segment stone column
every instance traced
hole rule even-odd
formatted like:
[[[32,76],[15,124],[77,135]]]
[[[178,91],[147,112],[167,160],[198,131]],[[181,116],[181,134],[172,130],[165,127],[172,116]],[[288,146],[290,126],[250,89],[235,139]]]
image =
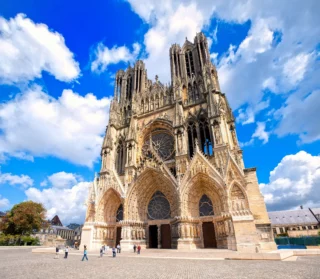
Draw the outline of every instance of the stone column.
[[[198,226],[200,234],[199,236],[201,241],[201,245],[203,249],[204,247],[204,240],[202,226],[202,222],[200,222]]]

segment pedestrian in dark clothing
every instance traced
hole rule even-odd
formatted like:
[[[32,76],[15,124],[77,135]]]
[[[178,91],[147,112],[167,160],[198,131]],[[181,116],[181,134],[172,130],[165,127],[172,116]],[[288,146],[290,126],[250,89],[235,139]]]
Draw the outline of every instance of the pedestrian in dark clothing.
[[[116,248],[114,247],[113,246],[112,251],[113,257],[116,257]]]
[[[137,251],[138,251],[137,254],[140,254],[141,248],[140,244],[139,246],[138,244]]]
[[[68,246],[66,246],[65,251],[65,257],[63,258],[67,259],[68,255]]]
[[[133,247],[134,253],[136,253],[136,247],[135,243]]]
[[[87,249],[85,245],[84,248],[84,254],[82,260],[83,262],[86,257],[87,262],[88,260],[87,253]]]

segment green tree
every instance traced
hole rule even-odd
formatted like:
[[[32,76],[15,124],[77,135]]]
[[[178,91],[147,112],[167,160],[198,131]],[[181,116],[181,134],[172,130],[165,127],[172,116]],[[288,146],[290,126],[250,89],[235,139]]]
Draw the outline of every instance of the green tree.
[[[18,235],[27,235],[31,234],[34,230],[38,230],[42,227],[47,224],[46,218],[46,210],[41,203],[36,203],[32,201],[26,201],[28,202],[23,202],[15,205],[6,215],[3,219],[3,221],[0,226],[0,230],[5,234]]]

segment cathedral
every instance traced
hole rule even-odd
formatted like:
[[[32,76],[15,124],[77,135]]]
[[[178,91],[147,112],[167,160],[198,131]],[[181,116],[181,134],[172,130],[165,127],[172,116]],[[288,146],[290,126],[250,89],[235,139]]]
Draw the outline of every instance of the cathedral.
[[[139,60],[131,67],[118,71],[115,78],[114,95],[110,108],[110,116],[101,151],[101,168],[90,188],[88,197],[86,218],[82,233],[82,244],[93,250],[105,245],[112,247],[120,243],[123,250],[131,249],[134,244],[139,245],[143,248],[174,249],[190,249],[213,248],[252,252],[276,248],[271,230],[271,226],[263,196],[260,191],[256,174],[256,168],[245,168],[242,153],[236,134],[235,119],[225,94],[220,89],[217,70],[210,60],[207,40],[203,33],[198,33],[192,42],[186,39],[182,47],[177,44],[172,45],[169,51],[171,76],[171,84],[163,85],[156,75],[154,82],[148,78],[144,62]]]

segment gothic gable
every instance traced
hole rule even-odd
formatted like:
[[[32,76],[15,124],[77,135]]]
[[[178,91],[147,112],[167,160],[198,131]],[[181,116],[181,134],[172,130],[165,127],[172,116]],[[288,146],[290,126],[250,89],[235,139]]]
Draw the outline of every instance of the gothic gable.
[[[215,168],[205,157],[200,150],[197,144],[196,146],[195,153],[185,173],[181,182],[180,187],[182,187],[187,184],[189,180],[199,173],[207,174],[209,176],[215,180],[220,186],[224,186],[225,184],[224,180],[223,179],[220,174]]]
[[[228,156],[225,168],[224,169],[224,180],[228,186],[229,187],[232,183],[233,181],[237,181],[243,185],[245,185],[245,180],[243,172],[238,165],[228,150],[227,156]]]
[[[175,185],[177,185],[177,181],[175,177],[172,174],[168,167],[164,164],[162,160],[157,154],[157,153],[150,149],[148,152],[148,154],[144,155],[142,159],[140,160],[140,164],[137,169],[137,173],[138,177],[142,175],[145,172],[149,170],[154,170],[159,173],[159,172],[163,174],[165,176]]]

